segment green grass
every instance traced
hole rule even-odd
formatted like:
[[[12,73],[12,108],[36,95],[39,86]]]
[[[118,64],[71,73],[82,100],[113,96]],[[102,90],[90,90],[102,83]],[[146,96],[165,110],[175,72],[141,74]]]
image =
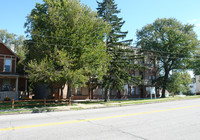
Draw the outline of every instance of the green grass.
[[[36,108],[34,107],[39,108],[43,108],[44,106],[43,101],[36,101],[38,102],[34,101],[35,102],[28,101],[30,102],[15,102],[15,106],[14,109],[25,109]],[[60,104],[59,102],[59,104],[53,101],[49,101],[45,102],[47,103],[46,107],[53,107],[62,106],[66,106],[69,104],[65,102],[66,103]],[[13,103],[0,103],[0,106],[3,105],[7,107],[0,107],[0,110],[5,110],[12,109],[11,104]],[[16,106],[18,105],[22,105],[22,104],[25,106]],[[32,104],[39,104],[37,105],[30,105]],[[8,106],[9,105],[11,106]]]
[[[85,108],[98,108],[98,106],[97,107],[93,106],[89,107],[90,105],[103,105],[108,107],[113,106],[120,106],[142,104],[154,103],[161,102],[165,102],[177,100],[183,100],[200,98],[200,95],[196,95],[198,96],[191,96],[179,97],[177,96],[173,98],[173,97],[164,98],[150,99],[144,99],[126,100],[111,100],[110,102],[98,101],[89,101],[77,103],[73,103],[70,108],[72,110],[80,110],[84,109],[84,107],[80,107],[79,104],[83,104],[87,107]],[[34,113],[47,112],[51,112],[55,110],[56,110],[56,108],[52,108],[50,107],[67,106],[67,103],[61,105],[57,104],[53,105],[47,105],[45,108],[43,105],[33,106],[32,105],[28,106],[21,106],[23,107],[16,106],[15,109],[17,110],[12,110],[11,107],[8,107],[0,108],[0,115],[14,113],[19,113],[30,112]],[[18,104],[32,104],[37,102],[24,102],[26,103],[15,103]],[[2,104],[2,102],[0,105],[6,105],[10,104],[11,106],[11,103],[6,103]],[[42,102],[38,102],[39,103],[44,103]],[[54,103],[56,102],[52,102],[50,103]],[[46,102],[49,103],[51,102]]]
[[[163,98],[151,99],[146,99],[132,100],[128,100],[124,101],[126,100],[120,101],[112,101],[105,104],[108,106],[124,105],[139,104],[151,103],[164,102],[178,100],[182,100],[191,99],[200,98],[200,97],[198,94],[197,96],[193,96],[177,97],[172,98],[174,97]],[[119,104],[116,104],[117,102]],[[115,104],[113,104],[114,102]]]

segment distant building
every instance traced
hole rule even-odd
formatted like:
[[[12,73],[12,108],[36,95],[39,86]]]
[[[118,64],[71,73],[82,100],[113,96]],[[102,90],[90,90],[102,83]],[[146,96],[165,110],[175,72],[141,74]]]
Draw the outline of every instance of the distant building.
[[[191,83],[193,84],[189,84],[190,89],[190,93],[194,95],[195,93],[196,95],[196,83]]]
[[[200,94],[200,75],[196,75],[196,94]]]
[[[140,55],[144,56],[144,59],[138,60],[130,60],[130,63],[135,64],[139,64],[144,67],[146,68],[142,70],[134,69],[133,68],[130,72],[130,75],[137,76],[141,76],[142,78],[142,82],[140,85],[136,85],[133,83],[128,83],[130,84],[124,86],[124,91],[118,93],[117,90],[113,89],[110,92],[110,98],[112,99],[116,99],[120,98],[124,99],[131,98],[148,98],[150,97],[150,93],[152,93],[153,97],[155,97],[155,93],[159,98],[159,91],[156,87],[153,82],[155,80],[159,77],[158,62],[151,56],[154,54],[150,53],[142,53],[139,48],[129,47],[130,49],[134,50],[135,55]],[[76,89],[75,89],[72,91],[73,95],[73,99],[103,99],[104,97],[104,89],[99,88],[92,90],[86,87],[81,87]]]

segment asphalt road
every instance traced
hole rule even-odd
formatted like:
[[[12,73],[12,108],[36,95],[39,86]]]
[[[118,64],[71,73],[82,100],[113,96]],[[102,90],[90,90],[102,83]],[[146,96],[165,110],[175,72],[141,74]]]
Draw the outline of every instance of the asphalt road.
[[[192,99],[194,100],[176,101],[163,103],[159,103],[118,107],[84,110],[75,111],[57,112],[34,114],[8,115],[4,115],[0,116],[0,140],[113,140],[111,139],[120,140],[200,140],[200,99]]]

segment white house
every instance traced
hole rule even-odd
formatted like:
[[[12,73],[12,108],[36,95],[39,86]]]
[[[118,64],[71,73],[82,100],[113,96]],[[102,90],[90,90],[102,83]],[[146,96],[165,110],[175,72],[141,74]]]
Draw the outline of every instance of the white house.
[[[196,94],[200,93],[200,75],[196,75]]]

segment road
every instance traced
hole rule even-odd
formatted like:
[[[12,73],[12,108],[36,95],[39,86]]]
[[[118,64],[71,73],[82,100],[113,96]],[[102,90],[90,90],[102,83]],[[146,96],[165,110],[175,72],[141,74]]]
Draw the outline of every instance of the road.
[[[0,140],[73,140],[113,140],[111,139],[120,140],[124,139],[127,140],[200,140],[200,99],[192,99],[194,100],[175,101],[171,102],[148,104],[128,106],[96,109],[74,111],[56,112],[32,114],[8,115],[4,115],[0,116]]]

